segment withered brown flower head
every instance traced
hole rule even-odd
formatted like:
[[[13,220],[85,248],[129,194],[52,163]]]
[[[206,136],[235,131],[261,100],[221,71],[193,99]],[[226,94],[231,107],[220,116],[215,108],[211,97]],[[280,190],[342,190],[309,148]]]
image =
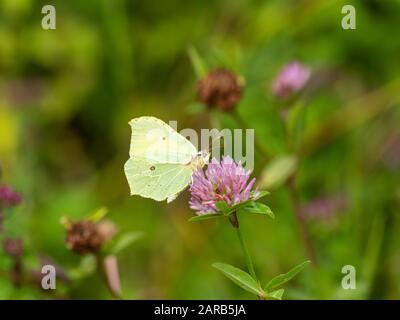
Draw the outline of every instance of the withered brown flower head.
[[[93,254],[97,253],[100,249],[105,240],[104,235],[100,231],[97,224],[87,220],[82,220],[78,221],[72,222],[66,227],[67,231],[65,243],[67,248],[81,255],[93,253]]]
[[[228,112],[233,110],[240,99],[242,94],[242,88],[236,76],[231,72],[221,68],[218,68],[208,73],[208,75],[199,82],[197,88],[197,92],[199,100],[211,108],[218,108],[224,111]]]

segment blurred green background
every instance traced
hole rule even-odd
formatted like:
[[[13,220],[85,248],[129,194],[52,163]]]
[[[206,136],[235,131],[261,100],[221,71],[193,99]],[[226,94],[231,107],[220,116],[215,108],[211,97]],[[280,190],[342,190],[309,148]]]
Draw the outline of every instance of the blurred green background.
[[[193,111],[197,78],[188,55],[188,48],[194,47],[210,69],[216,67],[228,68],[244,78],[247,84],[237,111],[255,133],[265,151],[274,159],[289,152],[280,115],[284,105],[271,96],[271,83],[281,68],[294,59],[312,67],[314,83],[305,100],[304,128],[300,137],[300,156],[297,179],[300,202],[312,212],[322,206],[323,215],[307,216],[307,226],[316,250],[318,266],[309,267],[285,287],[287,299],[400,299],[400,179],[400,113],[399,106],[400,42],[398,34],[400,25],[400,1],[363,0],[351,1],[357,11],[357,30],[343,30],[341,8],[351,2],[337,0],[205,1],[70,0],[66,1],[0,0],[0,149],[1,183],[9,184],[23,194],[24,202],[13,211],[7,225],[9,234],[24,239],[24,266],[37,267],[39,255],[49,256],[66,270],[82,270],[82,258],[66,249],[64,243],[65,231],[59,220],[63,216],[73,219],[83,218],[100,206],[108,206],[109,216],[121,231],[142,231],[144,236],[118,256],[124,297],[130,299],[253,299],[252,295],[241,290],[210,265],[219,260],[245,269],[245,261],[232,227],[224,221],[187,222],[194,213],[188,206],[188,191],[170,204],[130,196],[122,165],[128,158],[130,135],[129,120],[135,116],[152,115],[167,121],[178,120],[178,128],[212,128],[209,114]],[[259,276],[264,283],[307,258],[286,186],[282,184],[269,187],[271,193],[266,202],[276,214],[276,220],[254,215],[241,217],[241,223]],[[7,274],[11,264],[9,257],[0,252],[0,299],[41,299],[62,297],[74,299],[111,299],[101,276],[89,270],[85,275],[66,284],[60,282],[55,293],[48,293],[33,285],[14,286]],[[57,30],[43,30],[41,9],[44,4],[54,4],[57,11]],[[343,265],[353,265],[357,271],[357,290],[344,290],[341,286]],[[238,128],[231,115],[215,112],[210,116],[223,127]],[[260,178],[266,159],[256,152],[255,175]],[[337,205],[337,197],[345,199],[345,205]]]

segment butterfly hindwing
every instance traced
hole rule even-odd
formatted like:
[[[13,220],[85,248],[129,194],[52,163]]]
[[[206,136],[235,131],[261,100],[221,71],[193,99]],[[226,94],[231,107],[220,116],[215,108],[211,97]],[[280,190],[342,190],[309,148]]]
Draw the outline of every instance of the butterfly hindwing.
[[[190,166],[180,164],[160,163],[140,157],[133,157],[128,160],[125,165],[125,172],[130,188],[132,195],[138,195],[158,201],[166,200],[171,201],[176,197],[176,195],[187,187],[191,181],[193,170]]]

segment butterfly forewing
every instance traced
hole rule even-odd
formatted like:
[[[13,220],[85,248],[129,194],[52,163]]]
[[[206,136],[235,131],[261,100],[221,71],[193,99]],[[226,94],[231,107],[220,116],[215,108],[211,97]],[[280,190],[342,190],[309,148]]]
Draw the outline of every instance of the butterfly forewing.
[[[188,164],[196,154],[197,150],[191,142],[177,132],[171,127],[164,122],[154,117],[140,117],[130,121],[132,132],[130,152],[130,158],[140,157],[151,161],[155,161],[161,163]]]

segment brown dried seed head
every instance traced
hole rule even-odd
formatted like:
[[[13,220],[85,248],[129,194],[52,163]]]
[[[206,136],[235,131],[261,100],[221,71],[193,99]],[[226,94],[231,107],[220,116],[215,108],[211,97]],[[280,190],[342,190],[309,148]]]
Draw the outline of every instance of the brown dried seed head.
[[[105,240],[103,234],[99,231],[98,226],[94,223],[90,221],[84,220],[80,220],[82,221],[71,222],[67,228],[67,231],[65,243],[67,248],[81,255],[93,253],[93,254],[97,253],[100,249]]]
[[[198,83],[197,92],[199,100],[211,108],[215,107],[228,112],[233,110],[240,99],[242,94],[242,87],[234,74],[224,69],[219,68],[212,71]]]

